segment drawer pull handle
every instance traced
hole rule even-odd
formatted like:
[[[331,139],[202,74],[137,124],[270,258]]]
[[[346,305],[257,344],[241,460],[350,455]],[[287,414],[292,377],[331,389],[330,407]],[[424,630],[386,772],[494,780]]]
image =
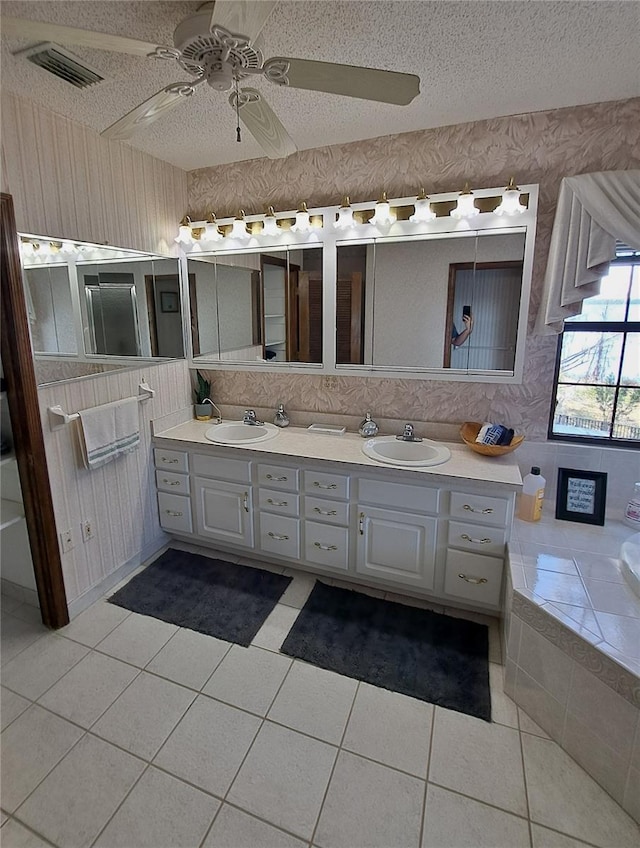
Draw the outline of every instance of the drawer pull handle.
[[[323,484],[317,481],[314,481],[313,484],[314,487],[327,490],[334,490],[338,488],[337,484],[334,483],[330,484]]]
[[[181,481],[171,481],[165,478],[161,481],[164,483],[170,486],[179,486],[181,485]]]
[[[490,538],[486,537],[479,539],[473,538],[466,534],[461,534],[460,538],[465,541],[470,542],[476,544],[488,544],[492,541]]]
[[[366,518],[365,513],[361,512],[359,515],[358,527],[360,535],[364,535],[364,522]]]
[[[243,497],[243,505],[244,511],[248,513],[249,512],[248,497],[248,492],[244,492]]]
[[[319,542],[314,542],[314,546],[320,549],[320,550],[329,551],[334,551],[338,549],[336,545],[324,545]]]
[[[279,541],[282,540],[289,540],[290,537],[287,535],[281,534],[283,535],[274,534],[273,532],[269,532],[268,535],[269,537]]]
[[[180,461],[179,460],[175,458],[170,458],[163,456],[162,458],[161,456],[161,461],[168,464],[176,464]]]
[[[267,502],[268,504],[280,507],[287,506],[289,502],[285,501],[274,501],[273,499],[269,498],[268,497]]]
[[[468,576],[462,573],[457,576],[469,583],[476,585],[484,584],[488,582],[487,578],[482,578],[478,577]]]
[[[287,481],[288,478],[285,476],[277,477],[279,476],[274,476],[271,474],[266,474],[266,479],[275,481],[279,482],[283,482]]]
[[[167,509],[166,508],[165,513],[168,515],[172,517],[181,517],[183,516],[183,512],[175,511]]]
[[[468,504],[464,504],[463,507],[464,510],[474,512],[472,513],[486,514],[490,514],[494,512],[493,508],[477,509]]]
[[[330,516],[336,516],[337,514],[337,510],[323,510],[318,507],[314,507],[313,511],[321,515]]]

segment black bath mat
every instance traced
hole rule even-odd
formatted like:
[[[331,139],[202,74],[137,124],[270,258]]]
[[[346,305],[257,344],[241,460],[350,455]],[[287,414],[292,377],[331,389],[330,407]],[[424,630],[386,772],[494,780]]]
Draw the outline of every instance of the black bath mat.
[[[275,606],[291,581],[291,578],[248,566],[239,565],[179,550],[170,549],[110,598],[110,602],[135,612],[247,647]]]
[[[490,721],[491,717],[488,654],[488,628],[483,625],[316,582],[315,586],[280,650],[284,653],[343,675]]]

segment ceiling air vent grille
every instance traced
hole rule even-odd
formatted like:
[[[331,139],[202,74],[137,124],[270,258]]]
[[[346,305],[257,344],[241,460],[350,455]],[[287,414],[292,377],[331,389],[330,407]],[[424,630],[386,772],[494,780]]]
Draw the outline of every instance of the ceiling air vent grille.
[[[45,43],[29,50],[25,56],[28,60],[78,88],[85,88],[105,80],[98,72],[90,68],[77,57],[58,45],[51,43]]]

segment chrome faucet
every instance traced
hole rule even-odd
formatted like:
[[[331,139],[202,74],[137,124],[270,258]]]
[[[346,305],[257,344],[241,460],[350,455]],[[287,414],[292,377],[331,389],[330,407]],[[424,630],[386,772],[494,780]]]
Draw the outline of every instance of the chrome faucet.
[[[252,426],[261,425],[265,423],[257,419],[255,411],[251,409],[247,409],[249,410],[245,410],[243,418],[243,423]]]
[[[414,431],[414,426],[410,423],[406,423],[402,434],[396,436],[396,439],[409,442],[421,442],[422,438],[415,436]]]
[[[216,424],[222,424],[222,416],[220,411],[216,404],[209,398],[205,398],[203,402],[210,404],[212,408],[212,412],[215,411],[216,415],[214,416],[212,413],[212,418],[214,419]]]

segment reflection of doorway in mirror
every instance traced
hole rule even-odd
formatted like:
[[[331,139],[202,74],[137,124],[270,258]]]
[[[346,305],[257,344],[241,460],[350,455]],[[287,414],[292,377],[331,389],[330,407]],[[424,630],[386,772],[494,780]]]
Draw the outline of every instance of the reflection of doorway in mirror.
[[[515,360],[515,350],[521,291],[522,262],[507,261],[479,263],[455,263],[450,265],[449,284],[445,332],[443,366],[459,369],[513,371]],[[457,347],[452,344],[453,337],[464,330],[463,311],[468,304],[471,308],[471,314],[473,318],[473,331],[462,345]]]
[[[177,274],[168,275],[145,275],[146,296],[149,325],[151,350],[152,356],[179,358],[184,356],[182,333],[182,316],[180,308],[180,299],[179,278]],[[190,275],[190,287],[195,285],[194,275]],[[194,318],[197,322],[197,310]],[[196,332],[193,338],[197,338]]]
[[[367,257],[367,244],[359,245],[339,245],[337,252],[336,328],[336,363],[341,364],[364,364],[365,285]]]

